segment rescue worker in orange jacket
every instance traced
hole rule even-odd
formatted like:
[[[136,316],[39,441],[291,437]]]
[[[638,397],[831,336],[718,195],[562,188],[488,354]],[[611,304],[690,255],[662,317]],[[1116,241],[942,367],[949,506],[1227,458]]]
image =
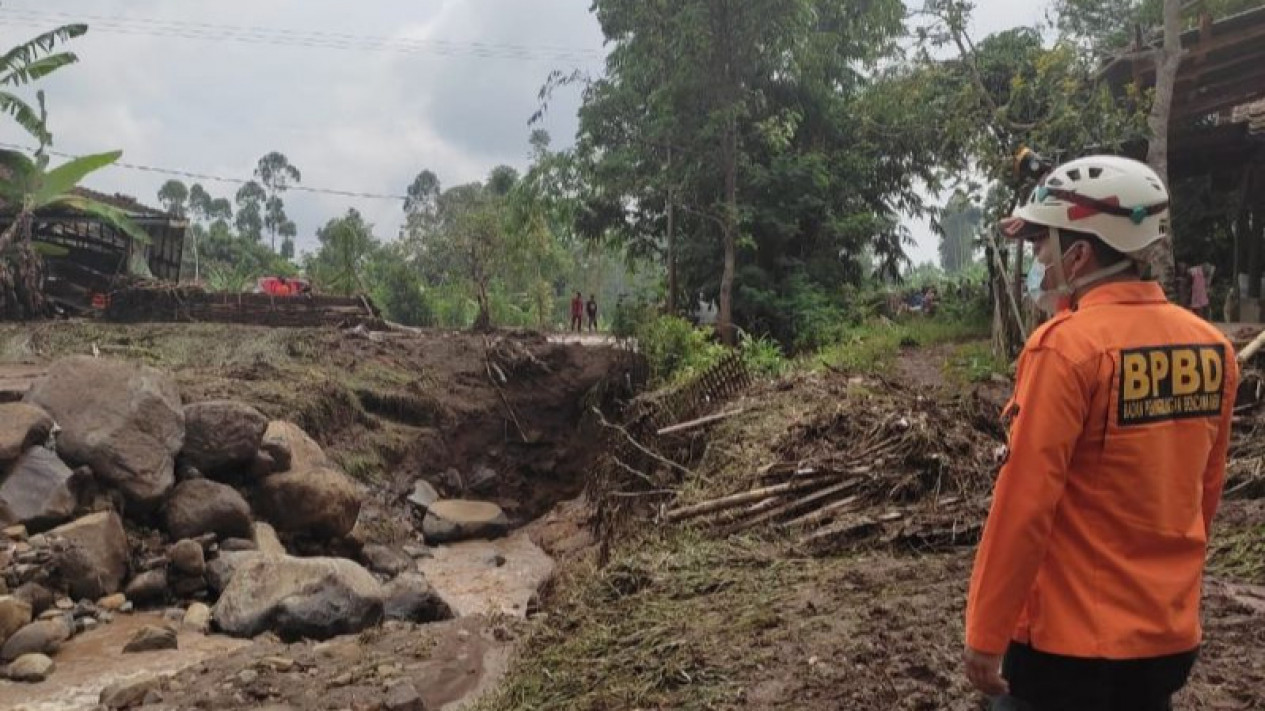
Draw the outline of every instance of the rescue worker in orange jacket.
[[[1029,277],[1029,295],[1054,317],[1031,335],[1019,360],[1014,397],[1005,410],[1010,423],[1009,455],[999,474],[987,523],[976,556],[967,602],[965,663],[968,679],[1002,708],[1081,711],[1171,709],[1171,696],[1185,684],[1201,643],[1199,612],[1201,578],[1211,525],[1221,494],[1238,372],[1231,344],[1219,331],[1190,312],[1168,302],[1159,285],[1140,279],[1140,264],[1168,230],[1168,192],[1156,173],[1141,163],[1117,157],[1089,157],[1055,168],[1001,229],[1010,237],[1032,241],[1038,254]]]

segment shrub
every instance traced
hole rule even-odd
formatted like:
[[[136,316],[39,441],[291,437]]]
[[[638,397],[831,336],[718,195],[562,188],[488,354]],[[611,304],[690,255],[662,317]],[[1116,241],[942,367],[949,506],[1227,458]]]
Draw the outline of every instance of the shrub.
[[[681,381],[704,370],[719,361],[725,353],[725,348],[714,341],[712,330],[696,328],[687,320],[674,316],[660,316],[645,322],[637,332],[638,346],[650,366],[652,378],[658,384],[669,384]]]

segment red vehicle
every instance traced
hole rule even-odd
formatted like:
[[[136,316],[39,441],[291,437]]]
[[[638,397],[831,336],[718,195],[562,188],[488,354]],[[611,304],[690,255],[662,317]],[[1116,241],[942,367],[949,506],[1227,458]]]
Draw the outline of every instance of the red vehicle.
[[[308,280],[279,276],[260,277],[257,286],[257,293],[263,293],[275,296],[291,296],[307,294],[311,292],[311,286]]]

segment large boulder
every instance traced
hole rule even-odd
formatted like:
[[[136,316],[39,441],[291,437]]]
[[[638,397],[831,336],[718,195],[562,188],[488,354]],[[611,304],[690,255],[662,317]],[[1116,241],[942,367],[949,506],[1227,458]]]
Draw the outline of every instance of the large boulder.
[[[58,438],[58,451],[69,464],[89,466],[98,477],[119,489],[131,500],[143,505],[156,505],[174,484],[174,459],[184,440],[184,418],[177,388],[169,376],[152,367],[89,357],[72,357],[57,361],[49,369],[47,377],[36,383],[26,397],[27,402],[40,406],[56,420],[62,430]]]
[[[488,502],[461,500],[440,500],[431,504],[423,521],[423,533],[428,543],[441,543],[472,539],[488,539],[502,536],[508,531],[509,521],[501,508],[495,504]]]
[[[8,472],[0,486],[0,527],[21,523],[31,532],[43,531],[69,520],[73,515],[78,502],[79,492],[86,482],[63,463],[55,453],[40,445],[29,449],[10,465]]]
[[[255,500],[257,512],[283,533],[297,533],[319,538],[342,538],[352,531],[360,511],[361,498],[352,481],[343,473],[327,466],[308,469],[298,469],[270,476],[259,485]]]
[[[47,535],[59,538],[66,544],[57,559],[58,572],[73,598],[95,600],[119,591],[128,573],[129,546],[121,519],[112,510],[89,515],[54,529]]]
[[[429,584],[420,573],[408,573],[399,576],[387,584],[383,588],[385,598],[384,613],[387,619],[419,623],[427,623],[451,619],[454,615],[452,609]]]
[[[221,538],[250,538],[254,532],[249,506],[243,497],[232,487],[205,479],[191,479],[178,484],[166,503],[163,513],[167,530],[172,537],[177,539],[198,537],[212,532]]]
[[[51,619],[41,620],[26,625],[8,638],[0,649],[0,661],[10,662],[26,654],[51,654],[57,651],[62,643],[71,637],[72,630],[63,616]]]
[[[209,588],[217,594],[226,589],[234,576],[238,568],[246,562],[264,556],[258,551],[221,551],[219,555],[207,563],[205,577]]]
[[[54,425],[52,417],[42,409],[33,405],[24,403],[1,403],[0,408],[0,469],[6,464],[15,460],[31,447],[46,441]]]
[[[55,664],[52,659],[43,654],[25,654],[11,663],[5,671],[5,676],[14,681],[33,683],[42,682],[55,670]]]
[[[401,550],[380,544],[369,544],[364,546],[360,553],[361,561],[370,571],[391,578],[410,571],[416,571],[417,566],[414,560]]]
[[[285,640],[304,639],[327,639],[339,635],[355,633],[379,623],[383,614],[383,590],[371,573],[350,560],[331,558],[276,558],[256,554],[240,564],[214,608],[214,620],[221,631],[236,637],[252,637],[267,631],[273,631]]]
[[[0,596],[0,644],[2,644],[11,636],[23,627],[30,623],[33,617],[33,611],[31,605],[23,599],[10,595]]]
[[[272,457],[277,471],[303,470],[326,466],[331,464],[319,444],[298,426],[288,421],[276,420],[268,424],[260,449]]]
[[[185,430],[184,448],[180,451],[183,460],[207,476],[214,477],[226,474],[240,474],[248,471],[263,440],[268,424],[267,418],[254,408],[246,404],[228,401],[209,401],[184,406]]]

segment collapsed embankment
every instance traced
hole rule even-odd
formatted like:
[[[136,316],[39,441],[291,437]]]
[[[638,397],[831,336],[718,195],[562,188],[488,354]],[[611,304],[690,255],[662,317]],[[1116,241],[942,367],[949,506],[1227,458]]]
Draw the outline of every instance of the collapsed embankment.
[[[130,596],[140,579],[163,579],[150,598],[126,603],[164,612],[144,619],[165,648],[129,665],[109,645],[121,629],[96,594],[79,600],[57,561],[65,557],[60,533],[26,539],[23,530],[4,545],[24,583],[38,579],[52,587],[48,621],[79,633],[57,657],[69,669],[62,675],[43,668],[43,687],[74,683],[75,689],[14,690],[16,700],[74,709],[96,682],[94,665],[116,681],[134,672],[173,670],[200,662],[192,683],[178,679],[126,692],[177,703],[214,697],[218,707],[252,706],[267,698],[307,706],[315,699],[391,697],[415,689],[429,705],[447,703],[477,691],[512,639],[513,620],[499,620],[498,613],[521,618],[551,564],[525,533],[438,549],[424,544],[518,528],[580,491],[600,437],[587,413],[625,397],[635,378],[628,354],[614,349],[557,345],[533,335],[397,334],[207,326],[108,326],[64,323],[0,328],[0,371],[18,373],[44,391],[55,381],[62,391],[85,390],[81,413],[70,396],[42,403],[69,427],[58,436],[57,454],[82,467],[76,476],[102,482],[103,493],[66,509],[72,520],[109,508],[127,529],[118,556]],[[178,416],[183,402],[187,431],[170,438],[178,491],[195,483],[250,502],[252,512],[278,525],[287,554],[353,557],[366,567],[254,556],[250,533],[209,532],[189,540],[173,528],[170,502],[159,501],[155,512],[136,503],[148,490],[102,477],[109,465],[78,462],[73,440],[119,438],[105,449],[131,455],[130,433],[98,437],[89,413],[98,407],[110,433],[166,431],[159,411]],[[312,644],[286,645],[317,624],[322,638],[343,628],[318,610],[281,605],[254,624],[254,592],[225,601],[222,584],[212,584],[211,567],[236,560],[233,585],[246,575],[265,596],[275,582],[312,578],[323,592],[303,595],[344,604],[358,617],[376,617],[377,577],[383,586],[388,624],[381,631],[332,642],[317,655]],[[239,633],[281,635],[259,640],[231,658],[219,656],[230,649],[161,631],[201,602],[214,603],[216,625],[246,619]],[[193,467],[198,441],[223,455],[217,425],[230,440],[250,429],[236,473]],[[354,480],[356,512],[344,522],[345,495],[333,506],[314,506],[345,473]],[[282,464],[277,466],[262,424],[298,423]],[[305,508],[340,519],[337,532],[279,525]],[[492,529],[464,530],[464,500],[496,511]],[[129,364],[98,386],[86,371],[109,360]],[[351,677],[323,672],[345,656],[365,668]],[[181,556],[192,547],[208,571],[189,572]],[[270,495],[291,486],[302,497],[289,506]],[[215,426],[196,408],[215,401]],[[464,619],[418,627],[451,611]],[[117,389],[119,409],[96,401]],[[436,584],[431,588],[408,572],[420,569]],[[204,688],[197,675],[225,676]],[[145,397],[167,408],[134,407]],[[397,663],[403,648],[411,649],[412,663]],[[32,533],[45,530],[45,521],[31,519]],[[89,356],[84,362],[59,360],[74,353]],[[36,371],[53,362],[51,378]],[[309,467],[301,452],[321,461]]]

